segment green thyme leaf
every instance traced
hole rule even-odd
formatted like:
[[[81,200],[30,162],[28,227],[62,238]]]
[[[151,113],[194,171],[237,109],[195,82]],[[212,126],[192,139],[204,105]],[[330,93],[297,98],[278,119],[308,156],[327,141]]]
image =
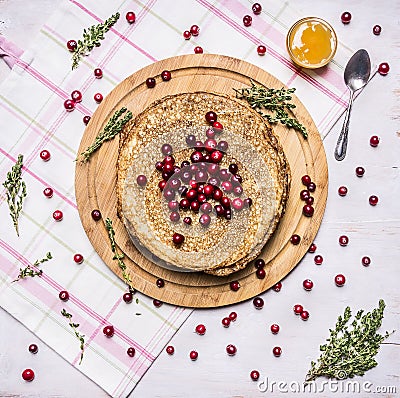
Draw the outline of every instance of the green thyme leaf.
[[[24,268],[20,268],[19,273],[17,277],[17,279],[13,280],[12,283],[16,282],[22,279],[29,277],[41,276],[43,272],[41,269],[38,269],[40,265],[52,259],[52,255],[49,251],[47,254],[46,252],[46,257],[40,260],[36,260],[33,265],[34,266],[28,265]]]
[[[80,342],[80,348],[81,352],[79,365],[81,364],[83,359],[84,351],[85,339],[84,341],[85,335],[80,334],[78,330],[77,329],[80,325],[71,321],[72,316],[73,315],[69,313],[64,309],[62,309],[61,314],[61,315],[69,320],[69,326],[72,328],[75,335]]]

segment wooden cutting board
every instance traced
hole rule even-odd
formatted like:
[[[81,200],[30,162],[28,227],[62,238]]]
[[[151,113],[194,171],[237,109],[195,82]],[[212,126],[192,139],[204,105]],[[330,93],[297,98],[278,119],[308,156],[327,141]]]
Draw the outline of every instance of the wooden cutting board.
[[[293,101],[297,107],[294,111],[295,116],[308,130],[309,138],[305,139],[298,133],[279,124],[272,127],[279,138],[289,162],[292,175],[292,184],[285,214],[273,236],[267,243],[260,257],[266,261],[266,278],[257,279],[252,263],[245,269],[226,277],[217,277],[201,273],[170,271],[155,265],[138,252],[130,240],[123,224],[117,216],[116,179],[116,165],[118,154],[118,138],[104,144],[85,164],[77,163],[76,167],[75,186],[78,208],[83,226],[96,251],[112,271],[122,278],[121,271],[113,257],[104,221],[108,216],[113,222],[118,250],[126,255],[124,260],[136,290],[167,303],[190,307],[217,307],[242,301],[254,297],[278,282],[296,266],[307,251],[320,226],[325,208],[328,189],[328,175],[325,151],[318,131],[310,115],[302,103],[294,96]],[[132,112],[134,117],[153,102],[166,96],[186,92],[207,91],[232,95],[233,89],[250,85],[250,78],[257,83],[273,88],[282,88],[284,84],[260,68],[241,60],[220,55],[204,54],[195,54],[175,57],[154,63],[133,74],[121,83],[108,95],[95,112],[84,133],[79,150],[79,154],[94,142],[96,135],[100,132],[114,112],[124,106]],[[318,186],[313,194],[315,211],[313,217],[307,217],[302,214],[303,201],[299,199],[300,190],[305,189],[300,178],[307,173]],[[160,75],[163,70],[171,70],[172,78],[168,83],[161,80]],[[91,216],[92,209],[100,209],[104,220],[94,221]],[[155,77],[157,82],[154,88],[148,89],[145,82],[148,77]],[[290,237],[296,233],[302,238],[299,245],[290,244]],[[230,289],[229,282],[239,280],[241,288],[235,292]],[[158,278],[165,279],[165,287],[160,289],[155,285]]]

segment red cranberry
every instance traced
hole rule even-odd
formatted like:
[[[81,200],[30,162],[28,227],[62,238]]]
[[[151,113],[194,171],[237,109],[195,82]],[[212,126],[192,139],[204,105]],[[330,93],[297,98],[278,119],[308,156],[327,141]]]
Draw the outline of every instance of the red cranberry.
[[[237,350],[236,346],[232,345],[234,344],[230,344],[226,346],[226,351],[228,355],[232,356],[236,354]]]
[[[139,175],[137,178],[137,184],[142,187],[144,187],[147,183],[147,177],[144,175]]]
[[[344,285],[346,280],[345,276],[343,274],[340,274],[336,275],[334,279],[335,283],[338,287],[340,287]]]
[[[217,146],[217,149],[222,152],[225,153],[227,152],[229,146],[227,142],[223,140],[219,142]]]
[[[198,352],[193,350],[193,351],[190,352],[189,356],[192,361],[193,361],[197,360],[198,356]]]
[[[99,79],[103,77],[103,73],[101,69],[100,68],[96,68],[95,70],[94,68],[94,76]]]
[[[366,256],[364,256],[361,261],[363,266],[369,266],[371,264],[371,260],[370,257]]]
[[[339,237],[339,242],[340,246],[347,246],[348,242],[349,242],[349,238],[347,236],[343,235]]]
[[[183,243],[185,238],[184,237],[183,235],[178,233],[174,233],[173,236],[172,240],[175,245],[179,245]]]
[[[166,199],[167,200],[169,201],[174,199],[176,194],[176,192],[174,190],[170,189],[164,189],[163,194],[163,195]]]
[[[298,245],[300,243],[301,239],[299,235],[295,234],[291,236],[290,241],[293,245]]]
[[[309,312],[307,311],[302,311],[300,315],[300,318],[304,321],[308,320],[309,316]]]
[[[250,372],[250,376],[253,381],[257,381],[259,379],[260,375],[260,374],[257,370],[253,370]]]
[[[258,55],[263,56],[266,54],[266,46],[262,45],[260,45],[257,47],[257,51]]]
[[[220,201],[221,200],[223,196],[223,192],[218,188],[215,188],[214,192],[213,193],[213,199],[217,201]]]
[[[302,190],[300,193],[300,199],[304,201],[306,201],[310,196],[310,192],[307,190]]]
[[[231,320],[229,317],[224,317],[221,322],[224,327],[227,328],[230,326]]]
[[[134,357],[135,355],[135,348],[133,347],[129,347],[127,350],[127,355],[130,357]]]
[[[201,324],[200,324],[196,326],[195,331],[196,333],[200,335],[204,335],[206,333],[206,329],[205,325]]]
[[[168,157],[168,159],[166,158],[164,159],[164,163],[170,163],[174,164],[175,162],[175,161],[172,156],[168,156],[172,154],[172,146],[169,144],[163,144],[161,148],[161,150],[162,154]]]
[[[347,187],[343,186],[340,186],[338,189],[338,194],[341,196],[346,196],[348,191]]]
[[[161,77],[163,81],[167,81],[171,80],[171,78],[172,76],[170,71],[166,70],[165,70],[161,73]]]
[[[23,380],[30,382],[34,380],[35,376],[35,374],[33,370],[31,369],[26,369],[22,372],[22,376]]]
[[[211,111],[210,111],[206,113],[205,118],[208,123],[212,124],[217,121],[217,114],[215,112]]]
[[[136,16],[134,12],[130,11],[128,13],[127,11],[126,18],[127,22],[131,24],[135,22],[136,18]]]
[[[240,185],[233,187],[233,192],[235,196],[241,196],[243,192],[243,187]],[[246,202],[244,202],[244,205],[246,205]]]
[[[273,334],[277,334],[279,332],[280,328],[278,324],[272,324],[270,327],[270,329]]]
[[[179,207],[184,210],[189,209],[190,205],[190,203],[188,199],[182,199],[179,203]]]
[[[83,122],[86,126],[88,124],[91,119],[91,117],[87,115],[83,117]]]
[[[215,140],[216,139],[207,139],[204,144],[207,152],[211,153],[216,149],[217,143]]]
[[[380,25],[375,25],[373,28],[373,34],[376,35],[380,35],[382,29]]]
[[[175,350],[173,346],[167,346],[166,349],[167,354],[169,355],[173,355]]]
[[[163,279],[159,278],[158,278],[156,282],[156,286],[159,288],[163,288],[165,285],[165,283]]]
[[[72,102],[78,103],[82,101],[82,93],[78,90],[74,90],[71,94],[71,99],[74,101]]]
[[[162,171],[164,166],[164,163],[160,161],[157,161],[155,165],[155,167],[158,171]]]
[[[163,191],[167,183],[168,182],[164,180],[160,180],[158,184],[159,189],[162,191]]]
[[[310,182],[307,187],[310,192],[315,192],[316,188],[316,184],[314,182]]]
[[[299,304],[296,304],[293,308],[294,313],[297,315],[301,314],[302,311],[303,313],[303,306]]]
[[[114,327],[110,325],[103,327],[103,334],[107,337],[111,338],[114,334]]]
[[[207,214],[211,213],[212,209],[212,205],[210,203],[206,202],[204,203],[200,206],[200,211],[206,214]]]
[[[264,305],[264,301],[261,297],[257,297],[253,299],[253,304],[256,309],[262,309]]]
[[[98,221],[100,220],[102,216],[101,217],[101,212],[97,209],[93,210],[92,209],[91,215],[94,221]]]
[[[388,74],[388,73],[390,69],[389,64],[385,62],[384,62],[380,64],[379,63],[378,70],[379,74],[383,75],[383,76]]]
[[[75,104],[73,100],[69,99],[68,99],[64,101],[64,108],[69,112],[73,111],[75,107]]]
[[[254,3],[252,7],[252,10],[255,15],[259,15],[261,13],[262,9],[262,8],[261,4],[257,3]]]
[[[157,308],[161,307],[163,303],[162,302],[162,301],[155,299],[153,299],[153,306]]]
[[[314,197],[311,196],[307,198],[305,202],[306,204],[311,206],[312,205],[314,204]]]
[[[240,283],[237,281],[231,281],[230,284],[230,289],[233,291],[238,291],[240,288]]]
[[[203,161],[203,154],[199,151],[195,151],[191,154],[190,158],[193,163],[197,163]]]
[[[377,205],[379,200],[377,196],[373,195],[372,194],[369,198],[369,203],[371,206],[375,206]]]
[[[205,227],[209,225],[211,221],[211,217],[207,214],[202,214],[199,220],[200,224]]]
[[[310,176],[309,175],[305,175],[303,176],[302,176],[301,180],[303,184],[303,185],[308,186],[312,181]]]
[[[341,20],[343,24],[349,24],[351,20],[352,16],[350,12],[343,12],[341,16]]]
[[[224,216],[226,220],[231,220],[232,216],[231,210],[232,209],[228,208],[226,209],[225,210],[225,214]]]
[[[191,225],[192,221],[191,217],[185,217],[183,220],[184,223],[188,225]]]
[[[208,184],[204,186],[204,190],[203,191],[204,193],[207,197],[211,197],[214,191],[214,187],[210,184]]]
[[[282,349],[279,347],[277,346],[273,348],[273,355],[276,357],[280,357],[282,353]]]
[[[264,279],[266,276],[266,272],[264,268],[259,268],[258,270],[257,268],[256,275],[258,279]]]
[[[321,265],[323,262],[323,257],[321,255],[317,255],[314,257],[314,261],[316,265]]]
[[[214,130],[215,130],[216,133],[221,133],[223,129],[223,125],[220,122],[216,121],[212,124]]]
[[[216,135],[213,129],[211,127],[206,130],[206,137],[210,139],[215,139]],[[206,116],[207,118],[207,113]],[[211,124],[213,123],[212,121]]]
[[[237,175],[238,169],[238,165],[234,163],[232,164],[230,164],[228,168],[229,172],[235,175],[236,173]]]
[[[47,150],[42,150],[40,153],[40,157],[43,161],[47,161],[46,162],[50,160],[51,156],[50,152]]]
[[[359,166],[360,167],[357,167],[355,171],[357,176],[360,177],[362,177],[364,175],[365,171],[365,169],[364,168]]]
[[[156,80],[153,78],[151,77],[146,79],[146,84],[148,88],[154,88],[156,84]]]
[[[80,254],[75,254],[73,258],[75,263],[80,264],[82,263],[84,259],[82,255]]]
[[[235,210],[240,211],[242,210],[244,206],[244,202],[243,200],[239,198],[236,198],[232,200],[232,206]]]
[[[255,268],[260,269],[265,267],[265,262],[264,260],[260,258],[261,259],[256,259],[254,263]]]
[[[199,202],[195,200],[196,201],[192,201],[190,205],[190,208],[193,212],[198,213],[200,208],[200,204]]]
[[[170,215],[170,220],[173,222],[178,222],[180,220],[180,216],[179,212],[171,212]]]
[[[69,299],[69,293],[66,291],[61,291],[59,294],[59,299],[63,301],[68,301]]]
[[[314,284],[313,283],[310,279],[305,279],[303,282],[303,288],[307,291],[311,291],[313,287]]]
[[[214,210],[217,216],[220,217],[224,216],[225,215],[225,211],[223,207],[220,205],[216,205],[215,207],[214,205]]]
[[[101,93],[97,93],[94,95],[94,99],[96,103],[101,103],[103,99],[103,95]]]
[[[303,206],[303,214],[308,217],[312,217],[314,213],[314,209],[311,205],[307,205],[307,204]]]
[[[133,294],[131,292],[127,292],[123,294],[123,301],[128,304],[132,303],[133,299]]]
[[[46,187],[43,191],[44,196],[48,197],[46,198],[51,198],[53,195],[53,189],[49,187],[47,189]]]
[[[232,322],[236,321],[237,317],[237,313],[235,312],[231,312],[228,317],[229,317],[229,318]]]
[[[53,212],[53,219],[56,221],[61,221],[63,219],[63,215],[62,211],[58,210],[57,210]]]
[[[223,196],[220,201],[221,204],[225,209],[230,208],[231,202],[229,198],[224,196]]]
[[[196,46],[194,49],[194,53],[197,54],[202,54],[203,52],[203,48],[200,46]]]
[[[38,351],[38,346],[35,344],[30,344],[28,348],[29,352],[33,354],[36,354]]]
[[[191,35],[196,36],[198,36],[200,31],[200,29],[198,25],[192,25],[190,29],[190,31]]]
[[[310,253],[315,253],[315,252],[317,248],[316,244],[314,243],[312,243],[309,248],[308,251]]]
[[[249,208],[252,206],[253,202],[251,198],[246,198],[245,201],[246,206]]]
[[[252,22],[252,17],[249,15],[245,15],[243,18],[243,22],[244,26],[248,27],[251,26]]]
[[[67,43],[67,47],[69,51],[74,52],[77,48],[77,42],[74,40],[69,40]]]
[[[280,292],[280,291],[282,287],[282,283],[280,282],[276,283],[273,287],[272,285],[272,289],[276,292]]]
[[[223,153],[221,151],[217,150],[216,150],[211,153],[210,158],[213,163],[219,163],[221,162],[223,157]]]
[[[379,137],[375,135],[373,136],[371,136],[370,141],[370,146],[375,147],[377,147],[380,141]]]
[[[191,32],[187,30],[183,32],[183,36],[185,40],[189,40],[191,37]]]

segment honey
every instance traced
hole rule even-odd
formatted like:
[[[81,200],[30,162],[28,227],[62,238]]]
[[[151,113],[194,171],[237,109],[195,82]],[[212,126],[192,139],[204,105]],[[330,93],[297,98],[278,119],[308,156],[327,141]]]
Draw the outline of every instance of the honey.
[[[337,40],[335,32],[331,26],[325,21],[319,18],[313,17],[309,17],[296,22],[289,30],[286,43],[289,54],[294,63],[302,67],[314,69],[328,64],[335,54],[337,46]]]

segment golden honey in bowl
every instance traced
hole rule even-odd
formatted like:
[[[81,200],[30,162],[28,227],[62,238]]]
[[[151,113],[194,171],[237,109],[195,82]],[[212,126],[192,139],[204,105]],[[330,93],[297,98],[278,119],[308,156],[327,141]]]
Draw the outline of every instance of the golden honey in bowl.
[[[317,17],[309,17],[297,21],[288,31],[286,43],[288,52],[293,62],[302,67],[313,69],[322,67],[329,63],[335,54],[337,46],[337,39],[335,31],[329,23]]]

